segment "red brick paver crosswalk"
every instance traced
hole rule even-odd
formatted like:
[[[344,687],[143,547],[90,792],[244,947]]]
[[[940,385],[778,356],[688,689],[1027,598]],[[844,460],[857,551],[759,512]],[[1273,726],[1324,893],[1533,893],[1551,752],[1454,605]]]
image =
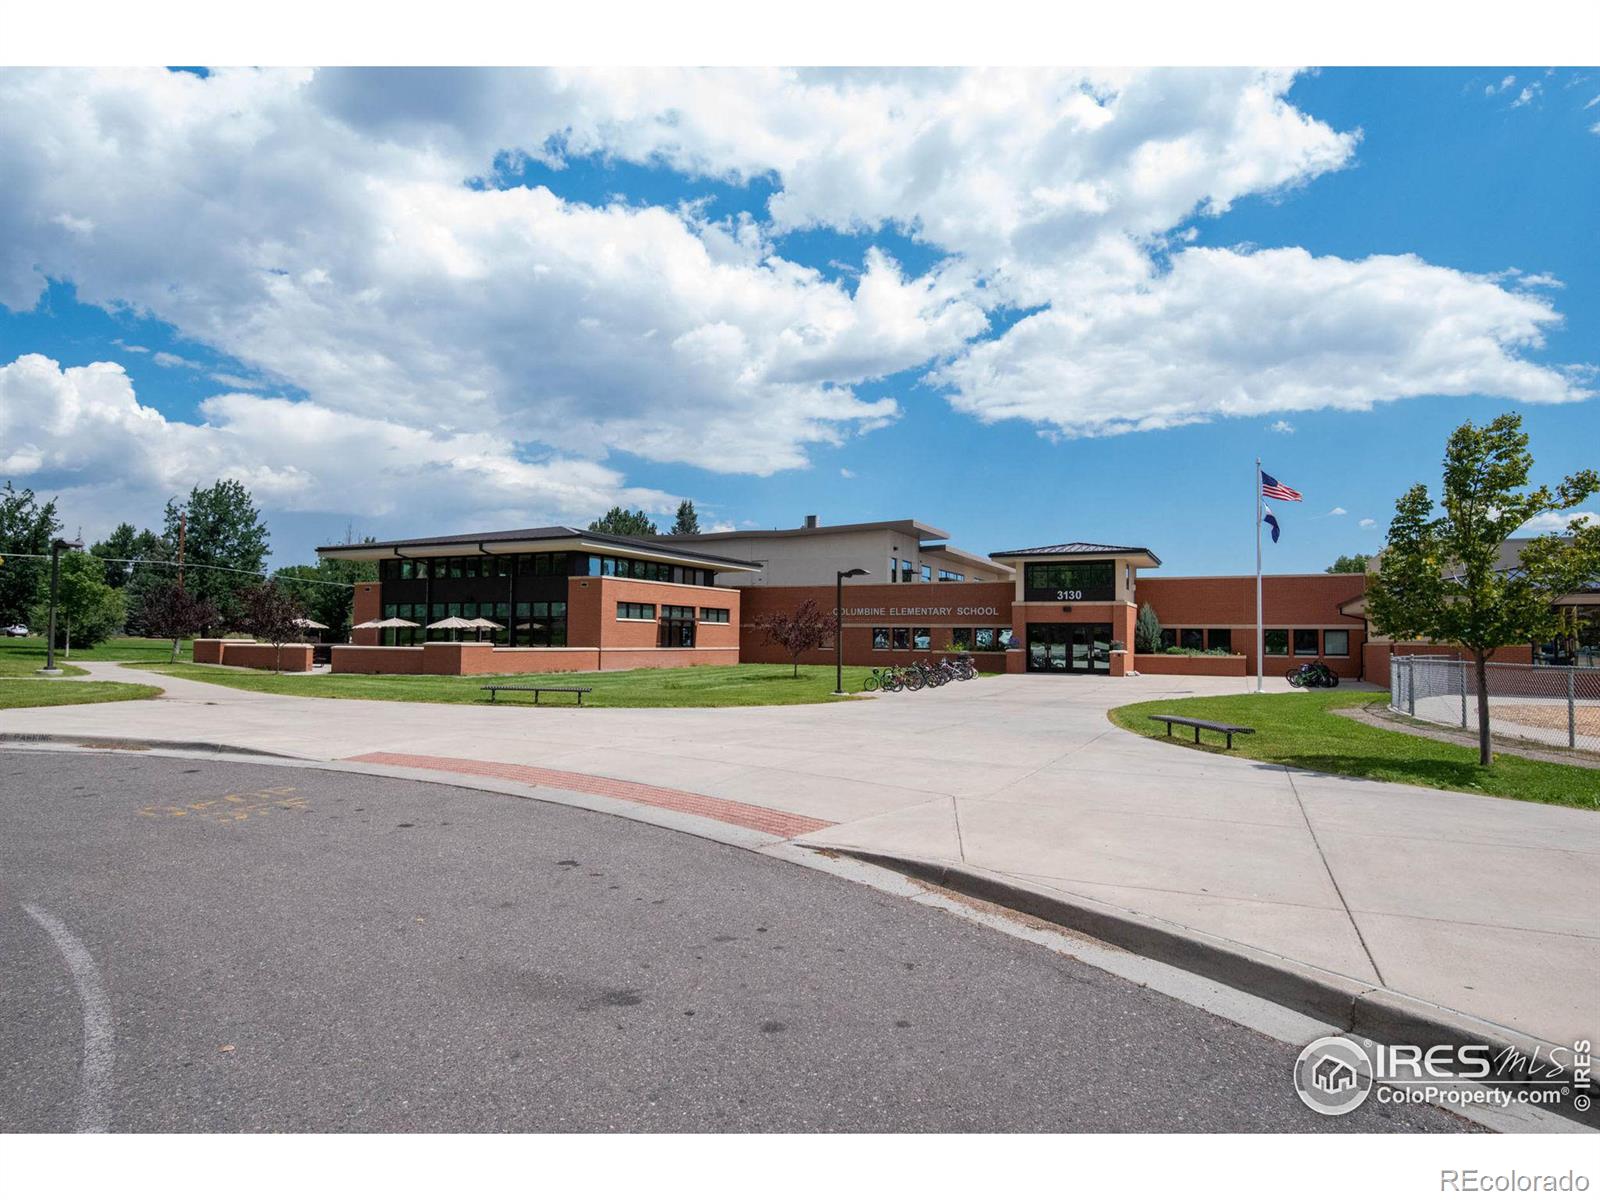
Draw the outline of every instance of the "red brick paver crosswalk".
[[[351,757],[348,761],[410,767],[465,775],[491,777],[618,799],[700,816],[785,838],[792,838],[830,826],[832,822],[755,805],[690,792],[619,779],[517,764],[448,757],[386,752],[374,752]]]

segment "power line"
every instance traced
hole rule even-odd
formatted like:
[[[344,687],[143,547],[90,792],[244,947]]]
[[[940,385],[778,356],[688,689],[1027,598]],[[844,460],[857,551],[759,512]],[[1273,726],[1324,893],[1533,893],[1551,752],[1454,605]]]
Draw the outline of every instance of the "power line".
[[[91,555],[105,562],[139,565],[178,567],[185,570],[197,569],[212,570],[246,575],[267,579],[277,579],[289,582],[341,587],[353,590],[355,584],[336,581],[313,579],[205,564],[188,561],[181,564],[174,560],[134,559],[115,558]],[[21,558],[49,560],[50,555],[29,553],[0,552],[0,558]]]

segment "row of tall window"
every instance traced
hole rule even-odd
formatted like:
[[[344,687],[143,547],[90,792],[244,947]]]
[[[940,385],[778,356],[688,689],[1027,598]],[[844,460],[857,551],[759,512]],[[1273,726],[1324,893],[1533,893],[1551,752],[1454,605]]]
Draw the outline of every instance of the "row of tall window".
[[[503,646],[565,646],[567,642],[567,606],[565,601],[518,602],[514,607],[507,601],[422,604],[387,603],[382,606],[383,617],[414,621],[419,628],[383,629],[383,645],[422,645],[426,641],[474,640],[478,635],[470,631],[439,630],[427,629],[427,625],[453,616],[464,619],[485,618],[503,626],[500,630],[484,631],[482,639]]]
[[[881,651],[902,650],[932,650],[932,629],[925,627],[872,627],[872,649]],[[950,629],[949,644],[978,652],[1005,650],[1012,639],[1012,630],[1008,628],[957,628]]]
[[[1292,650],[1293,657],[1347,657],[1350,652],[1349,629],[1302,629],[1268,628],[1263,631],[1264,650],[1267,656],[1290,656]],[[1175,627],[1162,629],[1162,648],[1178,647],[1190,650],[1213,650],[1242,653],[1254,648],[1254,629]]]
[[[935,570],[931,564],[924,563],[918,567],[910,560],[901,559],[891,556],[888,560],[887,578],[889,582],[919,582],[932,583],[935,579]],[[936,575],[939,582],[963,582],[967,579],[964,573],[941,568]]]

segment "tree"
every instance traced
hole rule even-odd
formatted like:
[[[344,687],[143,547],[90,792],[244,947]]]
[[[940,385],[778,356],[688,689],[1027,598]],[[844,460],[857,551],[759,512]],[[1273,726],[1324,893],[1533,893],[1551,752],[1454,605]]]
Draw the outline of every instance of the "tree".
[[[677,509],[675,522],[670,532],[674,535],[694,535],[700,533],[696,511],[692,500],[685,499],[680,504]]]
[[[1162,625],[1152,605],[1146,602],[1140,608],[1136,621],[1134,633],[1135,650],[1139,653],[1157,653],[1161,652]]]
[[[56,637],[57,645],[69,658],[74,634],[81,649],[87,649],[111,636],[121,628],[125,616],[122,595],[104,582],[104,566],[94,554],[65,553],[61,556],[58,588]],[[48,625],[49,599],[48,577],[46,575],[34,613],[34,624],[42,629]]]
[[[320,558],[315,565],[299,565],[281,568],[273,576],[297,599],[303,614],[329,627],[331,637],[341,640],[347,637],[352,617],[353,584],[377,580],[377,562]],[[343,545],[359,544],[352,532],[347,530]],[[376,541],[371,536],[359,540],[362,544]]]
[[[1567,539],[1553,534],[1531,539],[1521,551],[1519,564],[1503,569],[1499,558],[1506,539],[1533,519],[1578,505],[1600,488],[1600,473],[1581,469],[1554,487],[1528,488],[1532,460],[1519,415],[1505,414],[1479,428],[1467,421],[1450,436],[1444,461],[1442,493],[1437,511],[1425,484],[1417,483],[1400,498],[1376,576],[1369,581],[1366,604],[1374,626],[1392,639],[1421,638],[1465,648],[1476,662],[1480,765],[1493,761],[1486,667],[1498,647],[1545,639],[1561,631],[1552,601],[1600,575],[1600,528],[1579,517],[1569,522]]]
[[[123,522],[108,537],[90,547],[90,553],[105,561],[105,583],[114,589],[124,589],[133,578],[137,567],[145,561],[170,561],[173,556],[158,535],[149,530],[136,531],[132,524]]]
[[[16,490],[8,480],[0,494],[0,580],[0,625],[9,625],[27,620],[43,586],[48,586],[50,546],[60,529],[54,500],[41,504],[31,489]],[[28,558],[21,555],[35,555],[43,557]]]
[[[245,632],[274,646],[276,655],[275,672],[281,673],[281,646],[302,636],[303,631],[297,620],[300,616],[300,607],[296,598],[274,580],[267,580],[251,586],[240,594],[241,624]]]
[[[1338,555],[1334,562],[1325,572],[1331,574],[1365,574],[1367,569],[1368,556],[1360,554]]]
[[[588,529],[593,532],[608,533],[619,536],[645,537],[658,535],[658,529],[643,510],[631,511],[615,505],[602,517],[590,523]]]
[[[794,677],[798,678],[798,660],[804,653],[823,646],[833,631],[833,621],[825,615],[814,600],[806,599],[791,613],[770,613],[756,618],[754,625],[764,636],[766,643],[782,646],[791,657],[794,669]]]
[[[232,479],[218,481],[208,488],[194,486],[184,506],[168,501],[162,540],[175,549],[180,543],[180,518],[188,516],[182,536],[185,585],[195,596],[210,601],[220,614],[211,621],[236,619],[242,608],[242,593],[259,581],[250,578],[263,572],[269,550],[268,531],[246,487]],[[189,566],[220,569],[187,570]]]
[[[215,605],[210,601],[188,591],[174,581],[153,584],[143,597],[142,628],[147,635],[172,640],[171,661],[177,661],[181,640],[217,622],[220,618]]]

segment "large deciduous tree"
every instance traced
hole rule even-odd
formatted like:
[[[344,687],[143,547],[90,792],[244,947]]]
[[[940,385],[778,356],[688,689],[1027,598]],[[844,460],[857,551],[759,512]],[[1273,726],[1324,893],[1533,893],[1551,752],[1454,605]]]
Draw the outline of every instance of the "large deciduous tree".
[[[212,603],[224,620],[236,620],[242,610],[242,593],[260,580],[250,578],[263,573],[268,554],[268,531],[247,489],[236,480],[226,479],[207,487],[195,486],[183,506],[172,500],[166,505],[163,540],[175,549],[179,544],[181,517],[188,516],[183,535],[184,582],[189,592]]]
[[[0,626],[27,621],[43,586],[47,586],[49,567],[47,559],[52,542],[60,530],[55,501],[40,503],[31,489],[16,489],[9,480],[0,492],[0,562]]]
[[[1531,539],[1522,549],[1519,562],[1506,567],[1499,560],[1504,542],[1533,519],[1576,506],[1600,489],[1600,474],[1588,469],[1573,473],[1556,486],[1529,487],[1532,458],[1519,416],[1507,413],[1480,427],[1467,421],[1450,436],[1443,465],[1442,490],[1437,508],[1425,484],[1417,483],[1400,498],[1376,576],[1369,578],[1366,607],[1376,629],[1393,639],[1422,638],[1465,648],[1476,664],[1480,765],[1493,761],[1486,665],[1499,647],[1544,639],[1559,633],[1561,620],[1552,603],[1600,575],[1600,528],[1579,517],[1569,522],[1566,537],[1552,534]]]
[[[795,676],[797,678],[799,658],[808,651],[822,647],[833,632],[833,620],[825,615],[814,600],[806,599],[792,612],[780,612],[760,615],[754,622],[755,628],[762,633],[767,643],[782,646],[791,658]]]
[[[1367,569],[1367,556],[1359,554],[1340,554],[1325,573],[1334,574],[1364,574]]]
[[[657,535],[659,531],[654,523],[642,509],[631,511],[615,505],[605,515],[590,523],[588,529],[593,532],[607,533],[619,536],[645,537]]]
[[[90,552],[104,561],[105,583],[112,588],[123,589],[132,580],[137,569],[144,563],[171,561],[173,555],[160,536],[149,530],[137,530],[131,523],[123,522],[110,535],[90,547]]]

